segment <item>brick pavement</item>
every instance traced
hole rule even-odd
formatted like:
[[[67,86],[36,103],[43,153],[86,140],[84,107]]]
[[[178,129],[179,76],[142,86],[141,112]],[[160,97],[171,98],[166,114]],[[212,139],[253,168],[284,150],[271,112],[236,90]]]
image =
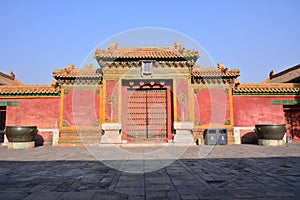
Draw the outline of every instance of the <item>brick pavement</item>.
[[[28,200],[43,199],[53,199],[57,200],[68,199],[202,199],[300,199],[300,144],[295,143],[280,147],[270,147],[251,145],[206,146],[190,146],[177,160],[168,160],[168,154],[158,153],[157,158],[145,156],[149,152],[167,151],[165,146],[149,145],[145,146],[121,145],[117,147],[129,156],[114,157],[109,161],[109,154],[105,157],[98,157],[108,159],[104,162],[99,162],[94,155],[109,152],[114,152],[116,148],[109,146],[91,147],[57,147],[47,146],[24,150],[14,150],[0,147],[0,199],[24,199]],[[145,173],[130,173],[121,169],[133,169],[139,172],[143,168]],[[165,166],[153,171],[149,170],[152,166],[161,166]],[[142,159],[134,154],[143,155],[145,159]],[[107,164],[116,167],[111,168]],[[179,149],[183,147],[173,147]]]

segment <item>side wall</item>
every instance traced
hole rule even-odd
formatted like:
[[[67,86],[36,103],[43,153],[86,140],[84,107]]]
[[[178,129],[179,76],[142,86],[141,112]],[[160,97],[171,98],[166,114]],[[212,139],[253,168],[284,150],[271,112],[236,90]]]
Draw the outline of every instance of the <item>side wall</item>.
[[[257,124],[280,124],[285,123],[285,119],[284,115],[283,106],[281,105],[272,105],[271,102],[273,100],[294,100],[294,97],[276,96],[233,96],[234,119],[236,127],[253,127]]]
[[[299,100],[299,97],[291,96],[245,96],[233,96],[233,103],[234,115],[235,127],[243,127],[239,130],[238,128],[237,131],[242,143],[257,143],[257,139],[253,129],[256,124],[286,124],[287,128],[287,136],[291,136],[291,131],[290,119],[287,118],[287,114],[284,109],[284,106],[280,104],[272,104],[272,101]],[[294,126],[293,131],[297,133],[297,129],[294,128],[298,126]],[[295,120],[291,123],[295,124]]]
[[[4,99],[0,101],[10,101],[19,102],[19,106],[7,106],[6,117],[6,126],[36,126],[40,129],[52,129],[57,128],[59,121],[59,115],[60,111],[59,106],[59,97],[51,97],[47,98],[24,98]],[[49,130],[50,131],[39,131],[35,141],[36,141],[36,145],[51,145],[52,141],[53,131]]]
[[[55,97],[53,98],[31,98],[9,99],[5,99],[5,101],[16,101],[20,102],[20,106],[8,106],[6,116],[6,125],[13,126],[20,126],[33,125],[38,126],[38,128],[46,129],[55,128],[55,124],[59,122],[59,97]]]

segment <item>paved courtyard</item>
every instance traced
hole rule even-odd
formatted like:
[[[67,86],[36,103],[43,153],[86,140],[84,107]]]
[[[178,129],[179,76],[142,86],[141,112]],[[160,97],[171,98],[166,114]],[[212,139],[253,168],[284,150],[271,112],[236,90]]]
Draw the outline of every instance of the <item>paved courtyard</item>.
[[[32,200],[41,199],[45,200],[52,199],[143,199],[278,199],[300,199],[300,144],[293,143],[280,147],[271,147],[251,145],[205,146],[191,146],[187,148],[182,146],[162,145],[129,145],[89,147],[57,147],[47,146],[24,150],[12,150],[5,147],[0,147],[0,199],[21,199]]]

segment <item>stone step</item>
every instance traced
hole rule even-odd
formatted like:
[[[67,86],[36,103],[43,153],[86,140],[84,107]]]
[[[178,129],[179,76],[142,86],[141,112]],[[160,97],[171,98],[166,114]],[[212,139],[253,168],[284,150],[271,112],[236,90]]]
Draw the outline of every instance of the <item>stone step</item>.
[[[58,139],[61,140],[100,140],[101,138],[101,136],[99,135],[97,136],[62,136]]]
[[[86,132],[82,133],[74,132],[60,132],[60,137],[76,136],[84,136],[82,137],[87,136],[101,136],[101,133],[99,132]]]
[[[141,138],[130,138],[130,141],[128,142],[133,143],[162,143],[167,142],[166,138],[149,138],[145,139]]]
[[[73,143],[65,142],[62,142],[58,143],[58,146],[98,146],[101,144],[99,143]]]
[[[85,146],[96,145],[100,144],[100,139],[96,140],[75,140],[69,139],[65,139],[63,140],[59,140],[58,143],[59,146]]]

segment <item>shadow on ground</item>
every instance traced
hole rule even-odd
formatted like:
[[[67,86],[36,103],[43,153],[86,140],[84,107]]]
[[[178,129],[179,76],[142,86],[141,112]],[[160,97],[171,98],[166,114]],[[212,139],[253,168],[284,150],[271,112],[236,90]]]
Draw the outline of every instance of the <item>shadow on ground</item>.
[[[300,157],[275,157],[273,158],[222,158],[188,159],[180,159],[173,162],[169,165],[159,170],[147,173],[128,173],[110,168],[98,161],[0,161],[0,199],[94,199],[220,199],[246,198],[263,199],[267,198],[274,199],[300,199],[299,187],[300,183]],[[130,162],[134,168],[139,161],[133,161]]]

